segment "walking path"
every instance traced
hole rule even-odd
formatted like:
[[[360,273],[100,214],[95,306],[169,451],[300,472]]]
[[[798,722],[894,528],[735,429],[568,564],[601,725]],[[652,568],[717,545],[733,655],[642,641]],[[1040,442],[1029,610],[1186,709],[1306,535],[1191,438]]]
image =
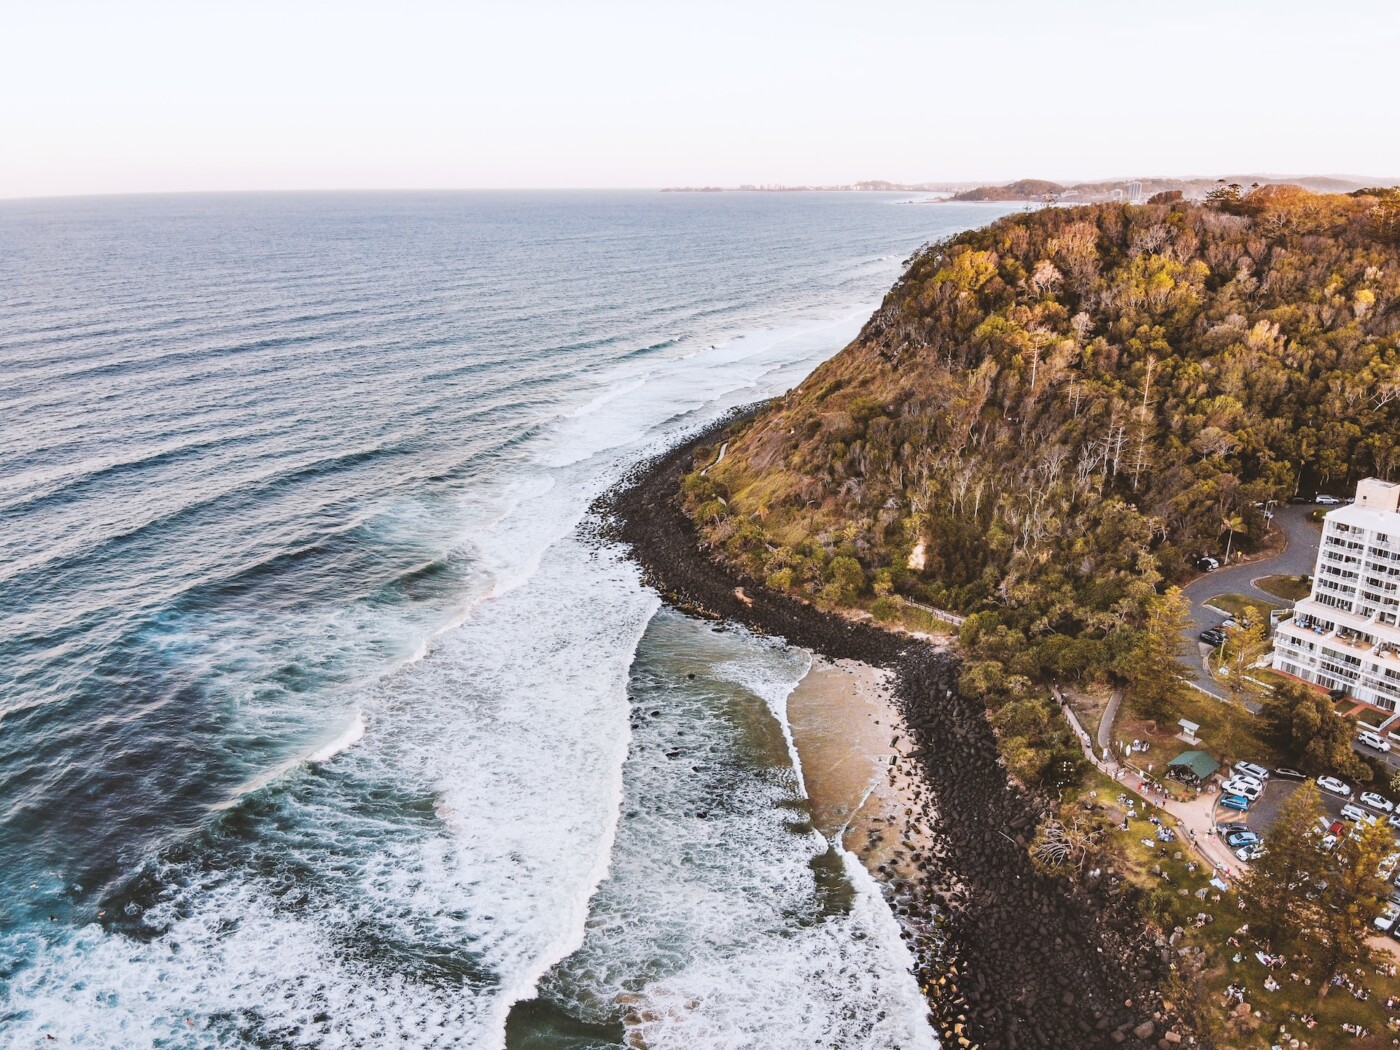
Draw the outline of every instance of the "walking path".
[[[1121,686],[1114,690],[1100,719],[1097,736],[1097,743],[1100,754],[1110,751],[1112,729],[1114,724],[1119,706],[1123,696],[1123,690]]]
[[[1214,810],[1218,794],[1203,791],[1194,801],[1180,802],[1145,790],[1143,778],[1139,772],[1120,764],[1108,748],[1109,759],[1102,758],[1103,751],[1096,752],[1090,738],[1067,701],[1066,694],[1057,686],[1052,686],[1061,709],[1080,743],[1086,758],[1101,772],[1123,786],[1124,790],[1161,809],[1176,820],[1183,838],[1205,862],[1211,865],[1222,875],[1230,877],[1245,866],[1216,835]],[[1101,730],[1106,718],[1099,723]],[[1120,697],[1115,691],[1115,700]]]

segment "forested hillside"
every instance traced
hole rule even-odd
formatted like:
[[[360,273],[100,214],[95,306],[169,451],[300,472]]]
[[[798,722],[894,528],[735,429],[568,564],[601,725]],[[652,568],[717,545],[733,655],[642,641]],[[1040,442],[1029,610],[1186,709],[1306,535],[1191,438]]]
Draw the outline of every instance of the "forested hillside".
[[[1035,649],[1027,673],[1101,671],[1142,661],[1165,584],[1185,576],[1194,556],[1257,542],[1264,530],[1262,503],[1304,491],[1347,492],[1358,477],[1400,474],[1400,192],[1379,190],[1332,197],[1272,185],[1247,194],[1223,188],[1207,203],[1117,204],[1019,214],[920,251],[855,342],[731,439],[722,462],[685,480],[685,502],[710,545],[767,584],[835,605],[872,604],[880,615],[896,594],[983,615],[973,630],[1009,632]]]

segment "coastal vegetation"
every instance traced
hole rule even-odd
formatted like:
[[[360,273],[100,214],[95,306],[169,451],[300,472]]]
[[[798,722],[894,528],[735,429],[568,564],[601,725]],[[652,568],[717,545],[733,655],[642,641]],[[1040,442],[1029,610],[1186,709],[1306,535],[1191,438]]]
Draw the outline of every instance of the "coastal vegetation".
[[[962,688],[985,699],[1000,722],[1011,760],[1028,783],[1052,785],[1067,771],[1054,750],[1072,751],[1038,682],[1111,682],[1126,687],[1136,710],[1166,717],[1180,688],[1173,659],[1186,608],[1177,590],[1199,555],[1252,550],[1265,534],[1267,503],[1316,487],[1342,490],[1362,476],[1395,477],[1400,465],[1400,190],[1325,196],[1285,185],[1247,191],[1227,184],[1208,201],[1045,209],[1010,217],[921,250],[854,343],[733,436],[722,462],[684,478],[682,499],[707,544],[732,565],[771,587],[832,608],[863,608],[888,619],[903,600],[965,613]]]
[[[1311,998],[1336,970],[1368,966],[1381,833],[1363,834],[1323,856],[1309,840],[1304,873],[1265,864],[1225,904],[1187,853],[1137,838],[1104,818],[1103,778],[1089,767],[1046,687],[1049,682],[1125,692],[1124,715],[1162,739],[1179,716],[1201,723],[1220,741],[1248,742],[1229,753],[1372,780],[1376,773],[1350,746],[1355,727],[1320,693],[1285,681],[1263,694],[1246,670],[1264,640],[1263,611],[1239,596],[1241,626],[1224,649],[1223,679],[1234,706],[1185,690],[1175,658],[1189,609],[1179,590],[1200,556],[1255,552],[1265,541],[1270,501],[1400,474],[1400,192],[1385,189],[1323,197],[1292,187],[1220,186],[1204,204],[1164,196],[1147,205],[1103,205],[1020,214],[920,251],[856,341],[788,395],[726,433],[726,455],[702,447],[680,484],[682,507],[711,553],[742,576],[811,606],[899,624],[911,608],[961,613],[959,695],[986,711],[1008,773],[1054,805],[1027,849],[1039,868],[1079,882],[1107,866],[1161,936],[1180,946],[1166,989],[1191,1016],[1203,1045],[1246,1045],[1279,1003],[1221,1021],[1220,999],[1242,972],[1268,990],[1227,939],[1246,913],[1260,916],[1256,938],[1294,961]],[[1315,798],[1299,790],[1269,851],[1296,852],[1315,820]],[[1300,880],[1322,888],[1286,915],[1264,914],[1295,895]],[[1345,1003],[1307,1008],[1328,1022],[1347,1018]],[[1391,976],[1367,974],[1368,986],[1399,992]]]

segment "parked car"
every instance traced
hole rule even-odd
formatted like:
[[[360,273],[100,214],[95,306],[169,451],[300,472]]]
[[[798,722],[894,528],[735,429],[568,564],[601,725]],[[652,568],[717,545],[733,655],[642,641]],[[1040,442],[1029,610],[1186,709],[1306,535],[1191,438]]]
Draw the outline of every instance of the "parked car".
[[[1211,628],[1198,634],[1198,639],[1214,648],[1220,646],[1227,640],[1227,636],[1225,632],[1219,628]]]
[[[1378,869],[1378,875],[1381,879],[1389,881],[1395,871],[1398,863],[1400,865],[1400,852],[1393,852],[1381,860]]]
[[[1244,846],[1249,846],[1258,844],[1260,840],[1259,836],[1255,833],[1250,831],[1234,832],[1226,835],[1226,843],[1230,848],[1235,849]]]
[[[1393,812],[1394,804],[1389,800],[1375,792],[1367,791],[1360,794],[1359,801],[1363,804],[1372,808],[1388,814]]]
[[[1376,733],[1368,730],[1364,730],[1358,733],[1357,739],[1359,743],[1372,748],[1376,750],[1388,753],[1391,749],[1391,743]]]
[[[1377,929],[1384,931],[1390,931],[1394,926],[1396,919],[1400,917],[1400,905],[1388,901],[1381,914],[1374,920],[1374,924]]]
[[[1265,786],[1264,781],[1260,778],[1248,773],[1236,770],[1232,770],[1229,780],[1239,782],[1253,784],[1262,790]]]
[[[1340,814],[1343,819],[1359,823],[1375,823],[1378,819],[1375,815],[1370,813],[1353,803],[1348,803],[1341,808]]]
[[[1252,832],[1252,828],[1246,823],[1236,822],[1223,824],[1218,826],[1218,831],[1222,834],[1228,834],[1234,832]]]
[[[1241,796],[1228,794],[1220,798],[1220,804],[1228,808],[1240,811],[1247,811],[1249,807],[1249,801]]]
[[[1317,778],[1317,785],[1323,790],[1342,797],[1350,797],[1352,790],[1349,785],[1337,778],[1329,776],[1322,776]]]
[[[1276,775],[1292,779],[1296,779],[1303,780],[1307,779],[1307,775],[1301,771],[1287,767],[1278,767],[1273,771]]]
[[[1325,494],[1317,494],[1314,499],[1314,504],[1325,505],[1338,505],[1342,503],[1341,499],[1337,497]]]
[[[1312,502],[1308,497],[1300,495],[1296,495],[1288,498],[1288,503],[1293,504],[1308,504]]]
[[[1206,572],[1214,571],[1220,567],[1220,563],[1215,557],[1203,556],[1196,560],[1196,567]]]
[[[1240,847],[1234,851],[1235,856],[1240,860],[1244,862],[1248,862],[1253,860],[1258,856],[1262,854],[1263,849],[1262,845],[1255,844]]]
[[[1270,773],[1264,766],[1249,762],[1241,761],[1234,764],[1232,771],[1236,776],[1243,775],[1252,777],[1262,782],[1268,779]]]
[[[1400,831],[1400,814],[1393,814],[1386,819],[1389,826]]]
[[[1226,792],[1242,796],[1252,801],[1257,800],[1262,792],[1262,788],[1258,783],[1237,779],[1232,779],[1224,784],[1222,790]]]

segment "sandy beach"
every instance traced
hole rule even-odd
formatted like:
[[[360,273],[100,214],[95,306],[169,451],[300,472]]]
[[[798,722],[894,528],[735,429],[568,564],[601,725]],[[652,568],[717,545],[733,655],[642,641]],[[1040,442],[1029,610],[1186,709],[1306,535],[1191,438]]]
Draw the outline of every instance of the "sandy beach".
[[[788,716],[816,826],[821,833],[855,853],[870,872],[880,878],[882,864],[904,873],[910,853],[906,844],[927,845],[928,835],[920,815],[925,799],[917,768],[908,760],[913,742],[892,696],[893,676],[889,671],[854,660],[831,661],[817,655],[810,670],[788,699]]]

